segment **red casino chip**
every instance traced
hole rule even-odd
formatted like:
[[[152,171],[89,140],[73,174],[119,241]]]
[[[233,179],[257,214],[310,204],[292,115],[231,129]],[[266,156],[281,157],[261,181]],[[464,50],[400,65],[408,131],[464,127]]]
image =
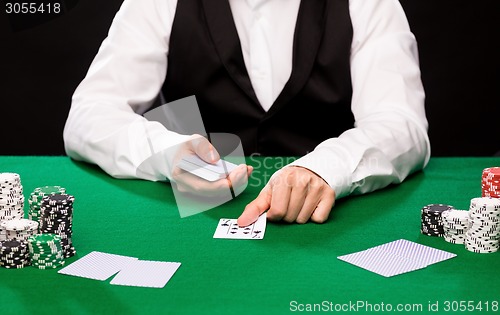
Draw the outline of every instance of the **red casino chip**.
[[[482,173],[482,179],[481,183],[482,197],[500,198],[500,167],[490,167],[484,169]]]

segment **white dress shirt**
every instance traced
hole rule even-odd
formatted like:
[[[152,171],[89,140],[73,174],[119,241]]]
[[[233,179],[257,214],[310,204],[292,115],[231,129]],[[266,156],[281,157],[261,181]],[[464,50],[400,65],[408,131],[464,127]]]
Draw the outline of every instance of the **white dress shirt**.
[[[408,174],[425,167],[431,154],[424,105],[424,92],[420,76],[416,40],[409,27],[404,11],[397,0],[350,0],[349,9],[354,32],[351,49],[352,109],[355,120],[355,127],[318,145],[315,150],[290,164],[308,168],[320,175],[335,191],[338,198],[354,193],[364,193],[403,181]],[[163,180],[171,174],[171,168],[160,160],[150,159],[147,173],[137,174],[137,168],[151,157],[151,148],[158,152],[183,142],[188,138],[168,130],[159,123],[148,121],[140,115],[146,111],[158,95],[166,75],[170,34],[178,0],[125,0],[113,21],[108,36],[103,42],[86,76],[74,93],[71,107],[64,131],[64,138],[67,155],[75,159],[95,163],[112,176],[122,178],[141,178],[149,180]],[[293,38],[300,0],[229,0],[240,41],[245,64],[254,90],[264,110],[269,110],[289,78],[292,70]]]

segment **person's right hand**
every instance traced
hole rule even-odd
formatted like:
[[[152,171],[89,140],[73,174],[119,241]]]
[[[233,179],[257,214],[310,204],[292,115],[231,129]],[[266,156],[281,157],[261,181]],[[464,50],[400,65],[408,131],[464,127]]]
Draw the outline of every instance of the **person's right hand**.
[[[254,223],[260,215],[267,211],[266,216],[268,220],[277,221],[282,220],[289,223],[296,222],[302,224],[310,221],[318,223],[322,223],[327,220],[335,202],[335,191],[317,174],[306,168],[295,166],[289,166],[280,170],[272,176],[270,180],[255,199],[247,205],[238,220],[238,225],[243,227]]]
[[[238,188],[246,186],[248,179],[254,167],[243,164],[241,164],[229,174],[228,178],[211,182],[185,171],[175,166],[172,173],[172,179],[176,184],[179,191],[183,193],[189,193],[202,196],[214,196],[227,194],[230,189],[238,190]],[[196,154],[205,162],[213,164],[220,160],[220,155],[212,144],[203,136],[195,134],[190,140],[180,146],[177,151],[174,160],[174,166],[185,156]]]

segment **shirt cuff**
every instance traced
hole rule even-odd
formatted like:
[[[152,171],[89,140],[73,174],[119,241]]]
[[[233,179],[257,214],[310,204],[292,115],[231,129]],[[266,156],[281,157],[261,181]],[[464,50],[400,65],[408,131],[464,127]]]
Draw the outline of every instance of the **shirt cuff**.
[[[175,156],[181,146],[190,140],[191,136],[179,134],[168,130],[158,122],[148,122],[146,130],[147,136],[147,144],[148,148],[143,151],[149,152],[149,154],[144,155],[141,160],[143,161],[137,167],[136,176],[143,179],[155,181],[170,180],[174,165]]]

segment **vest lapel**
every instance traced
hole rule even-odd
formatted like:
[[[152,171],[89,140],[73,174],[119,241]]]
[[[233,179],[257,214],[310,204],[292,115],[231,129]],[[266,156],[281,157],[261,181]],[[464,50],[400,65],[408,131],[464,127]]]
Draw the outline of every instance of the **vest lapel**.
[[[204,11],[208,26],[209,31],[217,52],[228,73],[238,85],[259,108],[263,111],[254,91],[248,74],[246,68],[241,50],[241,45],[234,22],[230,6],[227,0],[202,0]]]
[[[303,0],[300,5],[294,36],[294,46],[292,72],[289,80],[274,103],[264,117],[269,118],[293,98],[301,89],[307,81],[312,70],[324,30],[324,23],[326,8],[326,0]],[[209,31],[218,54],[230,76],[257,106],[263,111],[254,91],[246,68],[241,50],[241,46],[229,4],[227,0],[202,0]]]
[[[293,62],[291,75],[289,80],[285,85],[282,91],[267,113],[265,118],[270,117],[291,100],[301,89],[305,84],[309,77],[314,64],[324,30],[326,6],[326,0],[302,0],[300,6],[294,36],[294,41]]]

